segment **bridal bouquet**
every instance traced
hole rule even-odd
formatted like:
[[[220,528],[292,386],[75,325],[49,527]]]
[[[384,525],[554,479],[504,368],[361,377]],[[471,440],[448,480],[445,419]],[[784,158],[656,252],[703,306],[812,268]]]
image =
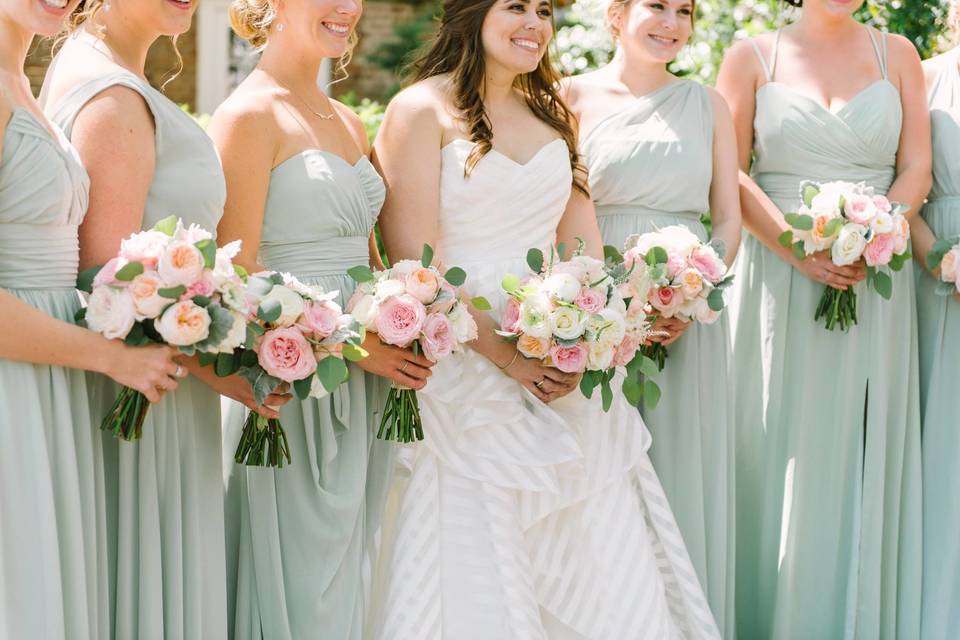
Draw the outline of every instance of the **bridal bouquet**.
[[[234,267],[231,260],[239,250],[239,241],[218,249],[211,233],[195,225],[185,227],[178,218],[171,216],[157,223],[152,229],[136,233],[122,241],[119,254],[104,265],[83,271],[78,278],[78,288],[87,293],[86,306],[77,313],[77,321],[109,339],[122,339],[128,344],[136,346],[152,342],[175,346],[186,355],[203,354],[205,364],[218,364],[220,355],[231,355],[245,342],[246,328],[243,270]],[[125,386],[101,423],[101,429],[112,431],[115,436],[131,441],[140,438],[149,403],[141,393]]]
[[[367,356],[361,345],[364,334],[363,327],[351,316],[344,313],[336,300],[338,292],[325,292],[316,287],[305,285],[287,273],[264,272],[249,277],[247,281],[247,302],[250,313],[245,350],[238,354],[234,366],[251,385],[256,403],[260,404],[283,382],[291,384],[297,397],[302,400],[308,397],[321,398],[333,391],[348,378],[348,368],[344,360],[357,361]],[[234,457],[236,462],[252,466],[281,467],[291,459],[285,433],[279,420],[250,412],[244,426]]]
[[[569,261],[559,261],[564,247],[551,248],[549,261],[540,249],[531,249],[526,256],[531,273],[522,279],[513,274],[506,274],[501,285],[508,298],[502,314],[500,336],[514,342],[521,356],[542,360],[564,372],[583,374],[579,388],[588,399],[600,386],[603,409],[609,411],[613,396],[611,385],[618,367],[625,367],[627,371],[621,389],[629,403],[635,407],[642,401],[655,406],[660,394],[659,387],[649,379],[644,383],[639,374],[651,375],[656,372],[654,363],[638,352],[641,344],[650,336],[650,322],[644,297],[632,295],[627,283],[633,271],[620,259],[599,260],[583,255],[583,242]]]
[[[458,289],[466,281],[466,273],[458,267],[452,267],[442,274],[432,265],[433,250],[425,244],[421,261],[401,260],[387,270],[375,272],[365,265],[351,268],[348,273],[358,284],[347,308],[367,330],[376,333],[383,343],[413,350],[434,362],[462,349],[463,344],[477,338],[477,326]],[[423,440],[424,436],[416,393],[411,389],[392,386],[377,434],[378,438],[406,443]],[[474,298],[470,303],[479,310],[490,310],[489,302],[482,298]]]
[[[659,230],[628,238],[624,255],[625,264],[633,269],[627,284],[636,298],[648,300],[651,313],[666,318],[678,318],[686,322],[697,321],[707,325],[715,322],[725,305],[722,291],[732,284],[733,278],[722,259],[724,249],[719,241],[704,243],[685,225],[672,225]],[[667,348],[659,342],[641,346],[642,352],[655,361],[659,370],[663,369],[668,355]]]
[[[927,267],[932,270],[940,267],[940,281],[936,289],[937,294],[945,296],[960,294],[960,235],[952,238],[938,240],[926,257]]]
[[[874,194],[874,189],[861,183],[833,182],[824,183],[804,182],[801,186],[802,205],[799,212],[785,214],[785,220],[792,228],[782,233],[778,240],[783,247],[791,247],[797,260],[822,250],[830,250],[832,262],[839,266],[853,265],[863,258],[867,266],[867,283],[886,300],[892,296],[892,279],[885,267],[898,272],[911,257],[909,248],[910,232],[908,222],[903,214],[908,207],[890,201],[884,196]],[[852,286],[843,291],[827,286],[815,312],[815,320],[824,319],[826,328],[831,331],[838,326],[845,331],[857,323],[857,297]]]

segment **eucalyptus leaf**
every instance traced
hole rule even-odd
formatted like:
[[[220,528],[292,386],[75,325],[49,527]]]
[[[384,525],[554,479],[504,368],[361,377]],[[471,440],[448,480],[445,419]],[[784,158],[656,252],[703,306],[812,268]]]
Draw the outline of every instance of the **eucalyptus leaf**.
[[[160,232],[171,237],[175,234],[178,220],[177,216],[171,215],[160,220],[153,226],[153,230]]]
[[[81,291],[88,293],[92,293],[94,280],[104,265],[99,265],[83,270],[78,274],[76,286]]]
[[[520,283],[519,279],[515,274],[509,273],[504,275],[501,282],[501,288],[507,293],[511,294],[515,292],[519,289]]]
[[[347,379],[349,372],[346,364],[338,358],[330,356],[323,359],[318,362],[317,369],[317,374],[323,386],[327,391],[332,393],[339,385]]]
[[[604,412],[610,411],[609,410],[612,405],[613,397],[612,389],[609,382],[604,382],[601,386],[601,393],[602,407]]]
[[[127,282],[132,281],[137,276],[144,272],[144,267],[142,263],[138,262],[129,262],[117,271],[115,275],[116,280]]]
[[[444,276],[448,283],[455,287],[462,286],[466,280],[466,274],[464,270],[458,267],[453,267],[448,269]]]
[[[723,293],[721,289],[714,288],[708,295],[707,298],[708,307],[713,311],[718,312],[724,308],[724,304]]]
[[[820,190],[819,186],[814,183],[808,181],[801,184],[801,190],[802,200],[805,206],[809,207],[812,206],[813,199],[819,194]]]
[[[425,268],[429,267],[433,261],[434,252],[431,246],[427,244],[424,244],[423,247],[421,259],[421,265]]]
[[[359,346],[348,343],[344,343],[342,349],[343,357],[352,362],[357,362],[369,356],[369,354],[366,350]]]
[[[240,369],[239,375],[249,382],[254,395],[254,400],[258,405],[262,405],[268,396],[283,382],[278,378],[268,375],[260,366],[255,367],[245,368]]]
[[[257,318],[265,323],[271,323],[275,321],[280,317],[282,310],[282,306],[279,300],[273,299],[262,301],[257,310]]]
[[[293,384],[294,391],[298,399],[305,400],[309,395],[312,386],[312,382],[314,378],[314,374],[312,374],[306,378],[294,381]]]
[[[207,238],[197,242],[194,246],[200,251],[204,259],[204,264],[207,269],[213,269],[216,262],[216,243],[211,239]]]
[[[889,300],[892,296],[893,286],[892,279],[889,274],[878,270],[874,278],[874,286],[877,292],[885,299]]]
[[[645,408],[653,410],[657,405],[661,397],[661,391],[658,385],[649,379],[644,382],[643,389],[643,399]]]
[[[643,387],[640,381],[634,376],[628,376],[623,380],[622,387],[622,391],[626,400],[630,405],[635,407],[639,405],[643,398]]]
[[[359,265],[348,269],[347,274],[356,282],[361,283],[372,282],[375,278],[373,271],[366,265]]]
[[[786,248],[791,246],[793,243],[793,231],[789,229],[779,235],[777,240],[780,245]]]
[[[186,287],[183,285],[179,285],[175,287],[165,288],[161,288],[157,290],[157,294],[161,297],[174,300],[178,299],[182,295],[186,292]]]
[[[479,296],[471,299],[470,302],[473,307],[479,311],[492,311],[492,306],[488,300],[485,297]]]
[[[527,251],[526,260],[527,264],[532,271],[537,274],[542,272],[544,261],[544,256],[542,251],[536,248],[532,248]]]

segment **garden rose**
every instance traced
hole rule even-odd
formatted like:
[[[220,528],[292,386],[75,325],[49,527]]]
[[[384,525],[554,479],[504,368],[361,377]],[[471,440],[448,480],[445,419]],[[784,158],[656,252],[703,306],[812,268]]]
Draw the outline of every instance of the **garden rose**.
[[[866,246],[866,242],[865,235],[868,229],[862,225],[850,223],[843,226],[838,235],[837,239],[834,243],[831,249],[832,258],[834,263],[841,266],[849,265],[858,261],[861,257]]]
[[[864,251],[864,257],[867,265],[873,267],[885,265],[889,263],[893,255],[894,241],[892,234],[875,234],[870,243],[868,243]]]
[[[440,289],[439,281],[435,273],[430,269],[421,267],[412,271],[406,276],[405,280],[406,292],[424,304],[429,304],[434,301]]]
[[[375,329],[376,318],[379,308],[373,293],[366,291],[359,286],[354,292],[347,305],[347,311],[353,315],[366,329],[371,331]]]
[[[580,291],[581,287],[580,283],[576,278],[571,275],[562,273],[554,273],[545,279],[542,286],[543,292],[549,296],[553,296],[565,302],[573,302]]]
[[[893,217],[894,253],[899,255],[907,252],[909,246],[910,234],[910,227],[906,217],[900,214],[896,214]]]
[[[522,334],[517,341],[517,348],[520,353],[527,357],[542,360],[549,354],[550,348],[550,340],[545,338],[540,338],[527,334]]]
[[[337,330],[339,321],[342,314],[339,306],[331,301],[316,301],[312,300],[306,302],[298,326],[317,340],[323,340],[332,334]]]
[[[90,329],[102,334],[108,339],[125,338],[132,328],[135,322],[136,311],[133,296],[125,289],[103,286],[94,289],[87,302],[86,323]]]
[[[551,335],[551,329],[549,321],[549,316],[552,306],[548,298],[543,295],[532,295],[523,300],[520,306],[520,329],[525,333],[541,338],[549,338]]]
[[[823,250],[828,249],[833,242],[836,232],[832,235],[828,237],[825,235],[826,225],[837,216],[817,215],[814,219],[813,229],[807,234],[808,236],[804,242],[804,249],[807,253],[811,253]]]
[[[303,312],[305,306],[303,297],[283,284],[276,284],[260,302],[260,306],[264,306],[267,302],[275,302],[279,303],[281,309],[279,317],[275,320],[273,324],[283,327],[288,327],[293,325]]]
[[[588,313],[596,313],[605,307],[607,300],[606,293],[602,290],[595,288],[583,287],[575,298],[574,302],[579,308]]]
[[[592,370],[602,371],[608,369],[612,364],[615,353],[615,348],[604,343],[591,343],[588,348],[588,368]]]
[[[520,331],[520,324],[521,304],[514,298],[509,296],[502,310],[500,326],[502,331],[513,333]]]
[[[583,334],[588,316],[578,309],[574,308],[561,306],[554,310],[549,317],[550,329],[553,335],[562,340],[570,340],[578,338]]]
[[[167,309],[155,324],[156,329],[167,344],[178,346],[184,346],[193,345],[202,341],[208,337],[211,319],[206,309],[197,305],[191,300],[185,300],[175,303]]]
[[[129,262],[141,262],[146,269],[156,269],[167,245],[171,240],[169,236],[159,231],[147,230],[135,234],[121,241],[119,256]]]
[[[172,287],[180,285],[189,286],[199,279],[204,269],[204,260],[200,250],[188,242],[174,241],[168,245],[158,264],[158,272],[165,282]]]
[[[686,298],[692,298],[696,296],[702,291],[704,286],[703,279],[697,269],[684,269],[679,275],[679,280],[683,294]]]
[[[258,354],[259,363],[268,374],[289,383],[307,378],[316,371],[317,363],[311,347],[300,331],[294,328],[285,327],[267,331],[260,339]]]
[[[682,297],[677,290],[670,287],[660,287],[653,290],[650,299],[650,303],[659,313],[662,317],[672,317],[677,310],[682,302]]]
[[[957,282],[960,278],[960,247],[955,246],[943,256],[940,266],[940,278],[945,282]]]
[[[407,294],[403,294],[388,299],[381,303],[375,321],[376,331],[383,342],[402,347],[407,347],[418,338],[426,318],[426,311],[424,305],[418,300]]]
[[[422,263],[418,260],[408,260],[401,260],[392,265],[390,271],[394,279],[395,278],[404,279],[409,274],[419,269],[423,268]]]
[[[144,272],[134,278],[130,283],[128,290],[133,298],[138,320],[149,318],[156,318],[173,300],[160,296],[157,291],[165,286],[157,272]]]
[[[587,346],[581,342],[573,346],[565,347],[555,344],[550,350],[550,355],[553,366],[562,371],[568,373],[576,373],[583,372],[586,368],[588,357],[588,351]]]
[[[634,337],[629,335],[625,335],[620,343],[616,348],[611,364],[611,366],[618,367],[623,367],[633,360],[640,345],[638,340]]]
[[[190,297],[199,296],[208,297],[216,290],[216,285],[206,272],[203,276],[188,287],[185,296]]]
[[[435,313],[427,316],[423,324],[423,335],[419,340],[425,356],[432,361],[435,362],[452,353],[457,343],[455,328],[446,315]]]
[[[105,285],[113,285],[120,284],[115,277],[117,271],[127,264],[126,260],[120,257],[115,257],[108,261],[97,273],[93,280],[92,285],[95,288]]]
[[[709,245],[704,245],[693,250],[688,259],[688,264],[697,270],[711,282],[715,284],[723,279],[726,274],[726,266],[722,259],[713,247]]]
[[[845,195],[844,212],[845,216],[852,222],[861,225],[868,225],[878,212],[872,196],[865,195],[854,193]]]

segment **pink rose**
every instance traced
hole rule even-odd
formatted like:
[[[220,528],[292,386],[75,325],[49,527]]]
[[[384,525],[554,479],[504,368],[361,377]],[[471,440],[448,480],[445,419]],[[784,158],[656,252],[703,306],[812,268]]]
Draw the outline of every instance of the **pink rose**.
[[[877,212],[877,208],[872,197],[858,194],[847,194],[844,206],[844,212],[847,218],[854,223],[866,225],[874,218]]]
[[[723,278],[726,273],[726,265],[713,248],[708,245],[704,245],[695,249],[688,258],[688,262],[690,266],[696,269],[712,283],[716,284]]]
[[[148,269],[155,269],[171,238],[162,232],[149,230],[134,234],[121,242],[120,256],[131,262],[141,262]]]
[[[639,347],[639,341],[635,338],[629,335],[625,335],[622,341],[616,348],[611,366],[616,367],[626,366],[634,358]]]
[[[583,287],[574,300],[574,304],[583,310],[589,313],[599,313],[607,304],[606,293],[595,288]]]
[[[407,347],[418,338],[426,317],[426,311],[424,306],[421,302],[409,295],[403,294],[398,296],[391,297],[380,304],[379,311],[375,321],[376,331],[383,342],[402,347]]]
[[[899,255],[905,253],[908,249],[910,237],[910,227],[906,217],[900,214],[893,215],[894,228],[893,232],[894,238],[894,253]]]
[[[188,287],[184,295],[185,298],[191,298],[195,296],[200,296],[209,297],[214,291],[216,287],[212,279],[206,274]]]
[[[258,359],[260,364],[267,373],[286,382],[292,382],[306,378],[316,371],[317,363],[311,347],[309,343],[298,329],[289,327],[267,331],[260,340],[258,350]]]
[[[640,251],[638,247],[633,247],[625,252],[623,255],[625,265],[628,269],[639,263],[642,266],[644,262],[645,255]]]
[[[579,373],[585,370],[589,353],[587,347],[584,342],[580,342],[573,347],[565,347],[558,345],[554,345],[550,351],[550,355],[553,365],[561,371],[568,373]]]
[[[410,272],[405,279],[405,286],[407,293],[411,295],[422,303],[427,304],[431,303],[436,298],[440,288],[440,283],[435,273],[430,269],[421,267]]]
[[[682,256],[676,253],[669,254],[666,265],[667,275],[671,280],[686,267],[686,262]]]
[[[444,314],[435,313],[428,316],[423,324],[423,336],[419,340],[425,356],[432,361],[436,362],[452,353],[457,342],[454,326]]]
[[[429,312],[433,312],[446,314],[450,312],[456,304],[458,300],[458,290],[443,279],[440,283],[440,290],[437,301],[430,305]]]
[[[108,261],[98,272],[93,281],[93,288],[105,285],[112,285],[119,284],[115,277],[117,272],[129,262],[122,257],[115,257]]]
[[[956,246],[945,254],[940,264],[940,277],[943,282],[958,282],[958,289],[960,289],[960,261],[960,247]]]
[[[328,337],[337,330],[342,310],[334,303],[330,301],[307,301],[298,326],[306,332],[312,334],[315,339],[322,340]]]
[[[864,250],[864,257],[867,265],[872,267],[885,265],[889,263],[893,255],[894,247],[894,238],[892,234],[876,234]]]
[[[892,206],[890,202],[886,196],[880,195],[874,195],[873,200],[874,204],[877,210],[889,213],[892,211]]]
[[[661,287],[653,290],[650,299],[650,303],[659,313],[662,317],[672,317],[682,303],[682,297],[677,291],[670,287]]]
[[[512,333],[520,331],[520,304],[515,298],[509,297],[505,305],[501,317],[501,330]]]

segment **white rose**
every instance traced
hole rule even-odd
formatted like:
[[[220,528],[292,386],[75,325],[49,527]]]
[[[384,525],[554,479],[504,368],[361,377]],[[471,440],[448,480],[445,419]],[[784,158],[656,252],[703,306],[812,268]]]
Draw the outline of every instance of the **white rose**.
[[[170,241],[170,237],[160,231],[147,230],[135,234],[121,241],[120,256],[124,258],[129,262],[140,262],[149,268],[155,267],[163,254],[166,246]]]
[[[602,344],[616,346],[623,340],[626,332],[626,322],[623,315],[611,308],[607,308],[602,310],[599,314],[595,314],[588,323],[589,328],[592,334],[596,335],[596,340]]]
[[[182,220],[178,219],[177,226],[174,235],[175,240],[184,242],[192,245],[202,240],[213,239],[212,233],[194,223],[188,227],[184,227]]]
[[[168,286],[172,287],[183,285],[188,287],[200,279],[204,269],[204,260],[202,254],[196,247],[189,243],[181,241],[175,241],[170,243],[159,261],[158,272]]]
[[[390,278],[379,281],[376,286],[376,299],[381,302],[391,297],[402,295],[406,292],[405,281]]]
[[[695,318],[699,322],[703,324],[712,324],[720,317],[720,311],[715,311],[710,308],[706,298],[701,298],[695,308],[694,312],[691,317]]]
[[[543,283],[542,289],[548,296],[552,296],[566,302],[572,302],[577,296],[581,288],[581,284],[576,278],[569,274],[561,273],[555,273],[545,279]]]
[[[588,317],[578,309],[560,306],[550,314],[550,327],[553,335],[562,340],[572,340],[580,337],[584,331]]]
[[[472,316],[463,304],[457,304],[448,317],[453,325],[456,336],[459,343],[465,343],[474,340],[478,337],[478,328]]]
[[[809,209],[801,208],[800,213],[804,213],[812,216],[819,216],[836,217],[841,216],[840,203],[842,192],[830,190],[822,191],[813,198]]]
[[[665,240],[664,246],[668,249],[668,254],[679,254],[685,257],[689,255],[693,250],[702,244],[699,238],[686,225],[671,225],[661,229],[660,233]]]
[[[611,366],[615,353],[615,346],[602,341],[601,343],[590,343],[588,346],[588,369],[602,371],[607,369]]]
[[[176,346],[188,346],[200,342],[208,337],[211,319],[206,309],[197,305],[191,300],[185,300],[174,304],[167,309],[155,324],[156,329],[166,343]]]
[[[587,275],[589,280],[589,284],[594,285],[603,281],[608,277],[604,268],[604,262],[588,256],[576,256],[572,258],[571,262],[580,265]]]
[[[157,317],[167,305],[171,304],[174,300],[160,296],[157,291],[165,286],[157,272],[145,272],[135,277],[130,283],[128,290],[133,298],[138,320]]]
[[[860,259],[867,244],[865,236],[867,232],[867,228],[860,224],[850,223],[841,228],[836,241],[831,248],[832,259],[835,264],[839,266],[851,265]]]
[[[247,302],[244,290],[238,283],[231,281],[225,281],[220,286],[221,302],[229,309],[242,312],[247,309]]]
[[[356,301],[350,312],[369,332],[376,328],[376,319],[379,307],[373,294],[364,294],[356,299]]]
[[[871,220],[870,225],[871,228],[875,234],[883,234],[893,232],[894,228],[894,222],[893,217],[889,213],[882,211],[877,211],[875,217]]]
[[[550,300],[543,294],[535,294],[524,299],[520,306],[520,328],[522,332],[537,338],[548,338],[552,335],[549,317],[551,310]]]
[[[300,294],[283,285],[274,285],[270,291],[261,301],[261,306],[271,301],[275,301],[279,303],[281,307],[281,312],[279,318],[273,323],[279,326],[288,327],[294,324],[304,310],[304,301]]]
[[[242,314],[233,312],[234,321],[228,334],[217,346],[217,352],[222,353],[231,353],[245,343],[247,322],[245,318]]]
[[[110,286],[104,286],[94,289],[87,302],[86,321],[89,328],[101,334],[108,339],[125,338],[132,328],[135,322],[136,311],[133,298],[127,289],[123,289]]]
[[[406,276],[420,268],[422,268],[422,263],[418,260],[401,260],[391,266],[389,271],[391,279],[397,279],[402,282]]]

